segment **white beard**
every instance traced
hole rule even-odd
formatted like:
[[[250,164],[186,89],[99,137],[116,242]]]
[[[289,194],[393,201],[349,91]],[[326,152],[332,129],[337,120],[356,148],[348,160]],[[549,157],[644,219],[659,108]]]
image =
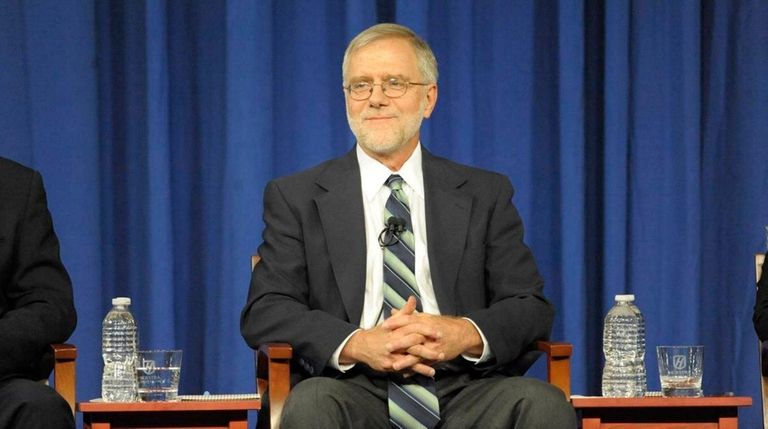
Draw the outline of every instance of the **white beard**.
[[[372,129],[365,126],[363,118],[352,118],[347,110],[347,117],[348,123],[359,144],[365,149],[373,153],[381,155],[388,155],[393,153],[405,146],[408,141],[418,134],[423,118],[422,113],[426,106],[426,98],[420,102],[418,113],[410,115],[399,115],[397,118],[401,120],[402,127],[392,127],[385,129]]]

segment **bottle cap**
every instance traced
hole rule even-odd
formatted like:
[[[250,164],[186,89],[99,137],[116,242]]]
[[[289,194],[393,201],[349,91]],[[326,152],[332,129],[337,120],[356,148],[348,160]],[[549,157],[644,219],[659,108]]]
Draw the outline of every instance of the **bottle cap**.
[[[619,294],[615,296],[615,300],[621,302],[627,302],[634,301],[634,294]]]
[[[116,297],[112,299],[112,304],[113,306],[118,305],[130,305],[132,300],[128,297]]]

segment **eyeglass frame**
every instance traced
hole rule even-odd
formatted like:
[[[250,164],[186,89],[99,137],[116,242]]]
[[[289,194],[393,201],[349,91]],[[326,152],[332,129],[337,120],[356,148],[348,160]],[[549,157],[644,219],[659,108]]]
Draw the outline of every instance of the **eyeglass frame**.
[[[342,87],[342,89],[346,91],[353,100],[358,101],[364,101],[368,100],[372,96],[373,92],[375,86],[380,86],[384,95],[391,99],[394,99],[402,97],[407,93],[411,85],[424,86],[428,86],[432,83],[425,83],[415,82],[404,80],[405,85],[405,89],[401,95],[391,96],[387,94],[385,85],[387,85],[391,79],[378,84],[366,81],[354,82],[355,83],[359,83],[363,82],[368,83],[371,85],[368,96],[364,98],[357,99],[352,96],[353,92],[351,88],[353,83]]]

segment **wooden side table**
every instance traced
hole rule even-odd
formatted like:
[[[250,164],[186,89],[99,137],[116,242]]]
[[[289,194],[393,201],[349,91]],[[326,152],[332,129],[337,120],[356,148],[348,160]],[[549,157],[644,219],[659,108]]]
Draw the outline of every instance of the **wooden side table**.
[[[126,403],[82,402],[78,403],[76,409],[83,414],[84,429],[136,429],[140,428],[197,429],[248,429],[248,410],[258,410],[261,406],[261,400],[235,400],[233,401],[191,401],[169,402],[134,402]]]
[[[752,406],[752,398],[748,397],[724,397],[673,398],[663,397],[626,398],[572,397],[571,401],[580,417],[582,429],[733,429],[738,429],[738,407]]]

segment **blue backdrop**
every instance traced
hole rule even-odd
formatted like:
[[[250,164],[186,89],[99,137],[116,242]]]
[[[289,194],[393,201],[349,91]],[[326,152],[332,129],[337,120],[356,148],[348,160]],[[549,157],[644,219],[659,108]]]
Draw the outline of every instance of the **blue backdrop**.
[[[71,341],[78,345],[78,397],[84,399],[100,396],[100,326],[112,296],[130,295],[140,327],[142,348],[179,347],[185,351],[181,393],[254,391],[252,354],[239,335],[238,318],[249,285],[249,257],[261,240],[261,192],[268,179],[300,170],[349,150],[354,142],[345,120],[340,68],[343,51],[351,36],[376,22],[395,21],[412,27],[432,44],[441,67],[440,100],[421,140],[433,153],[508,174],[517,190],[515,200],[527,225],[526,236],[547,283],[546,292],[559,310],[553,336],[575,344],[572,374],[574,394],[600,394],[602,319],[617,293],[634,293],[647,321],[649,388],[658,390],[655,345],[697,343],[705,345],[705,393],[729,391],[752,396],[756,405],[742,412],[748,428],[760,425],[756,338],[750,320],[754,296],[753,253],[765,249],[762,225],[768,223],[768,2],[759,0],[727,1],[393,1],[42,1],[0,0],[0,154],[39,169],[44,176],[64,261],[73,278],[80,323]]]

